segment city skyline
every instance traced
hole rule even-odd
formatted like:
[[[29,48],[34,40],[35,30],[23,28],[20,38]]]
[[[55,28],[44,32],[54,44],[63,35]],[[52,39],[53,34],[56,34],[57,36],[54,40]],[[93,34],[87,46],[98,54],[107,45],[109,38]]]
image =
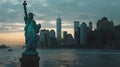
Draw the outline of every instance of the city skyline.
[[[90,21],[88,26],[84,21],[82,24],[79,24],[79,21],[74,21],[74,36],[70,35],[72,34],[67,32],[68,31],[62,31],[64,32],[60,33],[61,27],[60,28],[61,22],[62,19],[58,18],[57,19],[56,21],[57,23],[56,29],[59,31],[56,31],[57,36],[55,38],[55,30],[47,30],[45,29],[41,30],[40,35],[37,36],[37,44],[38,48],[74,48],[89,49],[120,49],[119,42],[120,44],[120,35],[119,37],[120,31],[120,25],[115,25],[114,27],[114,22],[109,20],[107,17],[102,17],[104,18],[99,19],[97,22],[96,26],[97,28],[93,30],[92,27],[93,29],[92,25],[92,21],[91,23]],[[63,38],[61,38],[61,34],[63,34]]]
[[[62,30],[68,31],[70,33],[73,33],[73,29],[74,23],[72,22],[76,21],[80,21],[80,23],[85,22],[86,22],[88,26],[88,22],[91,21],[93,22],[93,27],[96,28],[96,22],[101,18],[104,16],[108,17],[111,21],[112,19],[115,25],[119,24],[120,19],[119,18],[120,10],[118,6],[120,6],[120,1],[108,0],[99,0],[101,1],[91,0],[92,1],[87,0],[83,1],[84,0],[59,0],[61,1],[52,0],[48,1],[50,0],[27,0],[28,2],[28,12],[33,12],[35,15],[35,19],[37,23],[41,23],[43,29],[46,28],[46,29],[50,28],[55,29],[56,25],[56,19],[57,17],[61,17],[62,19]],[[0,1],[0,7],[4,7],[2,8],[0,8],[0,14],[1,12],[0,21],[0,43],[2,44],[3,39],[8,41],[6,37],[4,36],[10,37],[8,36],[13,36],[15,37],[11,37],[9,40],[15,39],[24,41],[24,15],[23,8],[22,4],[23,0],[2,0],[4,1]],[[19,36],[18,38],[14,36],[18,34]],[[71,29],[71,31],[66,30],[68,29],[67,28]],[[23,39],[23,40],[21,39],[22,37]]]
[[[9,45],[24,45],[25,44],[24,32],[6,33],[6,34],[2,33],[0,35],[1,36],[0,40],[1,42],[0,42],[1,44],[7,44],[8,45],[9,44]],[[87,27],[89,30],[91,30],[91,31],[96,31],[96,29],[98,29],[98,28],[95,28],[93,29],[93,26],[91,21],[89,22],[89,24],[87,24],[85,22],[82,22],[81,24],[80,21],[75,21],[73,22],[73,26],[75,24],[76,25],[76,23],[78,23],[77,26],[74,26],[74,28],[63,28],[63,27],[61,27],[61,38],[63,39],[64,37],[63,33],[64,33],[66,30],[67,34],[72,34],[72,37],[74,37],[75,38],[75,36],[74,35],[76,35],[75,32],[78,27],[81,27],[81,30],[80,30],[82,34],[82,31],[85,31],[85,29],[82,30],[82,28],[84,28]],[[52,30],[55,31],[55,38],[57,38],[57,31],[56,30],[57,29],[57,24],[56,24],[56,28],[51,28],[51,29],[50,28],[42,28],[40,30],[48,30],[48,31],[51,31]],[[99,19],[96,25],[97,27],[99,26],[97,26],[98,25],[98,23],[100,21]],[[56,19],[56,23],[57,23],[59,18]],[[113,21],[111,21],[115,27],[116,25],[115,26]],[[61,21],[62,20],[62,18],[60,19],[60,22],[63,22]],[[40,35],[40,33],[37,34]],[[11,35],[11,36],[8,36],[8,35]],[[107,19],[107,17],[105,17]],[[85,25],[82,25],[85,24]],[[85,26],[85,27],[82,26]],[[18,40],[15,40],[18,39]],[[77,36],[77,37],[79,37]],[[104,17],[103,17],[104,18]],[[79,23],[80,23],[80,24]],[[86,30],[87,30],[87,29]],[[84,32],[85,33],[85,32]],[[83,35],[82,36],[83,36]],[[6,37],[7,36],[7,37]],[[81,36],[80,36],[81,37]]]

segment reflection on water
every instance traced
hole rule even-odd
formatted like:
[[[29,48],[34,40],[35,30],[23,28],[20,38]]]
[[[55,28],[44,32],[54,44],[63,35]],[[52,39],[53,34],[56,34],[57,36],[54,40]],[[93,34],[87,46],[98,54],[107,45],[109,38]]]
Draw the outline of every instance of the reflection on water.
[[[38,51],[40,58],[40,67],[120,67],[120,51],[116,50],[96,50],[80,49],[39,49],[36,51]],[[24,50],[20,48],[17,48],[13,49],[13,51],[9,52],[5,49],[0,49],[0,67],[20,67],[20,63],[18,59],[21,57],[21,54]]]
[[[120,63],[119,65],[120,59],[120,52],[118,51],[111,51],[95,50],[89,50],[91,51],[87,50],[76,50],[76,49],[74,50],[70,49],[72,50],[62,49],[64,50],[60,49],[56,50],[57,49],[45,49],[47,50],[43,49],[45,50],[41,50],[39,51],[41,58],[40,63],[41,67],[120,67]]]

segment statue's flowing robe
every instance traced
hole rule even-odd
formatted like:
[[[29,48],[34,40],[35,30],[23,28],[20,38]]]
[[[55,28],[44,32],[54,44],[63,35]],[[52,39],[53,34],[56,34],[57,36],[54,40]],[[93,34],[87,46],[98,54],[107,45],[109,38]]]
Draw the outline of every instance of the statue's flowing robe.
[[[24,18],[25,22],[26,25],[24,31],[25,29],[25,34],[26,46],[26,50],[31,51],[35,51],[36,47],[36,41],[37,27],[36,22],[33,20],[31,20],[27,17]]]

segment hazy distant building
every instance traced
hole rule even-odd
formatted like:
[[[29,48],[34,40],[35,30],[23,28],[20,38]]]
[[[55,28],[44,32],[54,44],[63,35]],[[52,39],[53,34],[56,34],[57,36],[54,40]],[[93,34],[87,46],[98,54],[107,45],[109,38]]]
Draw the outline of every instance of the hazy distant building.
[[[37,35],[36,39],[37,43],[36,45],[38,49],[40,46],[40,35]]]
[[[108,21],[109,20],[105,17],[104,17],[100,20],[98,20],[97,25],[97,30],[102,31],[109,31],[113,30],[114,27],[113,22],[112,20],[112,22]]]
[[[67,31],[63,31],[63,39],[66,39],[67,37]]]
[[[74,32],[75,30],[75,29],[79,27],[79,21],[74,21]]]
[[[40,31],[40,45],[45,46],[46,47],[49,43],[49,30],[44,29]]]
[[[120,25],[118,25],[114,27],[115,37],[117,41],[118,39],[120,43]]]
[[[65,42],[65,45],[74,45],[74,40],[71,34],[68,34]]]
[[[80,33],[79,27],[80,29],[79,25],[79,21],[74,21],[74,36],[75,44],[79,44],[78,40],[79,42],[79,38],[80,36],[79,37]]]
[[[87,34],[88,30],[87,25],[84,23],[83,22],[80,26],[80,44],[82,45],[87,44],[87,39],[88,41],[87,37]]]
[[[52,29],[49,33],[49,38],[55,38],[55,31],[53,30]]]
[[[79,21],[74,21],[74,35],[75,33],[76,32],[78,27],[79,27]],[[75,39],[75,34],[74,37]]]
[[[50,41],[49,38],[49,30],[46,30],[45,35],[45,40],[46,46],[48,46]]]
[[[56,43],[55,32],[54,30],[50,30],[49,35],[49,42],[47,43],[49,43],[48,47],[55,47],[57,42]]]
[[[39,41],[40,45],[45,45],[45,34],[46,30],[40,30],[40,35],[39,39],[40,37]]]
[[[57,38],[58,44],[61,40],[61,18],[57,18],[56,23],[57,21],[56,25],[57,23],[56,27],[57,25],[56,29],[57,28],[56,30],[57,34]]]
[[[92,31],[92,22],[89,22],[89,31]]]

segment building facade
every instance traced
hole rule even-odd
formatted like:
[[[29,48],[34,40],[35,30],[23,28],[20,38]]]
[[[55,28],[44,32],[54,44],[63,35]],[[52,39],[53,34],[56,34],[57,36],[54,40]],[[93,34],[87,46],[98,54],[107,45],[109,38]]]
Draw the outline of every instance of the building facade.
[[[88,30],[87,25],[88,24],[82,23],[80,26],[80,44],[82,45],[86,45],[88,40],[87,35]]]
[[[57,42],[59,43],[61,40],[61,18],[57,18],[56,23],[57,21],[57,26],[56,24],[57,28],[56,26],[57,30],[56,28],[57,36]]]

